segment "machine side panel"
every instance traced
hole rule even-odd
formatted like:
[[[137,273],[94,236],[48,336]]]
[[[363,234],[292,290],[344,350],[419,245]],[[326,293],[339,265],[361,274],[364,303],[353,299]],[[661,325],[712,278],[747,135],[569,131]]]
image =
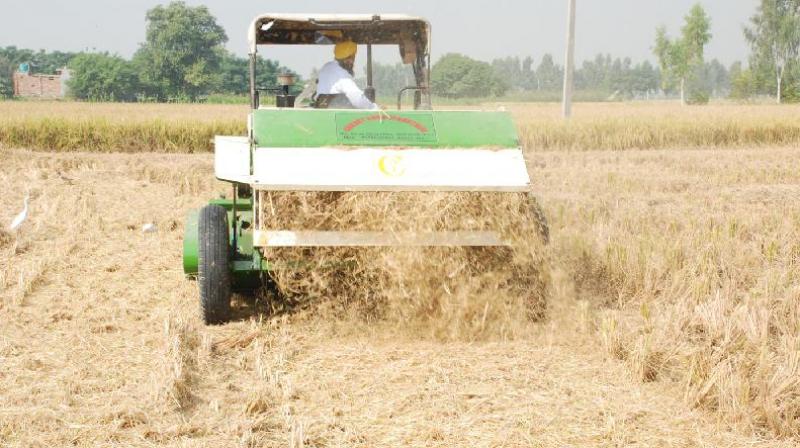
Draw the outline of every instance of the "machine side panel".
[[[357,148],[256,148],[254,152],[252,184],[255,188],[282,191],[525,191],[529,189],[530,181],[522,151],[518,149],[491,150],[485,149],[455,149],[441,150],[419,149]]]
[[[250,175],[251,164],[250,159],[251,155],[249,138],[245,137],[215,136],[215,175],[218,179],[223,180],[237,182],[246,182]]]
[[[454,111],[367,111],[300,109],[261,109],[254,112],[253,129],[255,144],[258,148],[325,147],[381,147],[410,148],[417,147],[435,149],[462,148],[516,148],[520,146],[517,132],[510,115],[504,112]]]

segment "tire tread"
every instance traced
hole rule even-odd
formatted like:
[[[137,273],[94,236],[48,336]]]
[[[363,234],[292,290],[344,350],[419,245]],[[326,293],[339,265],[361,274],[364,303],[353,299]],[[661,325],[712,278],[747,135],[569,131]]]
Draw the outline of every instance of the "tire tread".
[[[200,301],[202,317],[207,324],[212,325],[225,323],[229,319],[230,313],[231,283],[228,222],[227,211],[222,206],[210,205],[202,209],[199,216],[198,229],[198,249]]]

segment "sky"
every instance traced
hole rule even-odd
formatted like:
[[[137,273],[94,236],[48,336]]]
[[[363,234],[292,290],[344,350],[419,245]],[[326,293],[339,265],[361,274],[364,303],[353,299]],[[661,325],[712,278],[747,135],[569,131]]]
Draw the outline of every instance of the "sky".
[[[370,13],[403,13],[427,17],[433,26],[433,60],[448,52],[458,52],[486,61],[505,56],[533,56],[536,65],[546,53],[552,54],[557,62],[563,61],[566,27],[566,0],[370,0],[308,0],[300,2],[283,2],[235,0],[187,0],[188,5],[206,5],[230,37],[226,47],[243,56],[247,51],[246,28],[254,16],[267,12]],[[30,0],[16,3],[13,11],[6,8],[0,18],[0,47],[12,45],[22,48],[69,51],[93,50],[106,51],[130,58],[145,38],[145,11],[158,4],[169,3],[162,0]],[[679,34],[684,17],[696,0],[577,0],[577,24],[576,57],[579,63],[600,53],[632,58],[634,62],[649,60],[655,62],[652,52],[656,26],[665,25],[672,36]],[[742,30],[760,0],[699,0],[712,19],[712,40],[706,50],[707,59],[716,58],[727,65],[737,60],[746,60],[749,52]],[[312,49],[295,47],[278,49],[261,48],[263,57],[274,59],[304,75],[330,59],[330,47]],[[376,52],[376,59],[383,62],[399,62],[397,49]]]

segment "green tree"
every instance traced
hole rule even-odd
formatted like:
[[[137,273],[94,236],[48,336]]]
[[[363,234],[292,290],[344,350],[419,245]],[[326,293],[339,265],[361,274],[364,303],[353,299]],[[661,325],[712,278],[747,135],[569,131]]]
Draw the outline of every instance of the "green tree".
[[[743,69],[743,65],[741,61],[735,61],[737,62],[732,63],[729,69],[728,70],[728,75],[731,82],[738,77],[742,73]]]
[[[729,73],[731,86],[730,89],[730,98],[740,100],[746,100],[750,98],[755,94],[756,88],[756,81],[751,69],[743,69],[740,61],[731,66]]]
[[[688,73],[688,68],[685,63],[684,50],[681,40],[673,40],[668,37],[665,26],[659,26],[656,32],[656,40],[654,48],[654,53],[658,59],[659,64],[662,74],[662,89],[666,91],[672,90],[676,81],[679,80],[680,85],[681,102],[683,103],[685,99],[684,92],[685,77]]]
[[[521,85],[524,90],[533,90],[537,84],[535,71],[533,67],[534,61],[533,57],[527,56],[522,62],[522,72],[521,74],[522,78]]]
[[[137,73],[131,63],[120,57],[107,54],[91,53],[84,53],[73,58],[70,62],[69,67],[71,71],[71,76],[67,83],[70,95],[78,99],[97,101],[134,101],[139,90]]]
[[[623,60],[618,58],[615,59],[610,68],[607,78],[607,83],[610,89],[609,90],[616,95],[631,96],[633,93],[633,84],[634,86],[633,75],[632,62],[629,57]]]
[[[247,95],[249,92],[249,61],[245,58],[236,57],[233,53],[226,52],[220,61],[220,67],[221,81],[218,89],[218,93],[237,95]]]
[[[225,51],[220,61],[219,70],[219,83],[213,92],[236,95],[245,95],[249,94],[249,58],[238,57],[229,52]],[[257,87],[270,87],[275,86],[278,73],[295,73],[291,70],[282,66],[276,61],[257,57],[256,68],[256,83]],[[297,83],[300,84],[302,82],[298,76]]]
[[[713,36],[710,31],[711,21],[700,3],[694,5],[687,16],[685,16],[685,24],[682,30],[683,43],[686,48],[686,56],[689,60],[689,62],[694,64],[701,63],[704,59],[704,49]]]
[[[401,89],[415,85],[415,78],[413,70],[410,65],[399,63],[393,65],[389,64],[373,63],[373,83],[378,96],[386,96],[396,98]],[[366,66],[364,69],[364,80],[366,80]]]
[[[784,80],[787,69],[791,70],[791,66],[797,63],[798,54],[800,50],[800,0],[762,0],[755,15],[751,19],[751,26],[744,29],[745,35],[752,48],[751,67],[771,67],[776,84],[776,103],[782,103]]]
[[[682,29],[680,38],[672,39],[667,35],[666,28],[661,25],[657,30],[654,52],[658,59],[662,74],[663,89],[668,90],[676,81],[679,85],[682,104],[686,104],[686,84],[690,77],[700,72],[704,57],[704,48],[711,39],[710,26],[710,20],[700,3],[694,5],[690,11],[685,17],[685,23]]]
[[[445,97],[456,98],[498,96],[503,95],[509,88],[508,84],[497,76],[488,63],[474,60],[466,56],[458,54],[446,54],[432,67],[431,86],[434,93]]]
[[[507,57],[500,59],[494,59],[491,64],[494,71],[497,76],[505,81],[512,89],[519,90],[523,90],[525,82],[524,83],[523,68],[519,57]]]
[[[707,64],[706,71],[708,78],[708,83],[714,95],[718,97],[722,97],[726,96],[730,89],[730,74],[727,68],[720,62],[716,59],[714,59],[709,63]]]
[[[558,90],[562,84],[563,80],[563,69],[555,64],[552,55],[548,54],[545,54],[536,70],[537,84],[537,90],[544,90],[549,91]]]
[[[635,93],[648,95],[653,92],[657,92],[660,84],[660,74],[657,68],[652,65],[649,61],[645,61],[635,67],[633,80]]]
[[[576,71],[575,76],[576,87],[580,89],[600,91],[609,91],[610,87],[608,82],[611,63],[611,55],[598,54],[593,60],[588,60],[584,61],[580,69]]]
[[[13,96],[13,92],[12,77],[15,66],[7,57],[0,55],[0,98],[8,98]]]
[[[800,64],[796,60],[795,63],[791,64],[790,68],[786,74],[786,78],[785,87],[782,92],[783,99],[789,102],[795,103],[800,102]]]
[[[160,5],[148,11],[146,17],[147,22],[146,41],[136,53],[134,61],[139,71],[140,79],[150,94],[161,100],[176,98],[193,99],[218,89],[221,85],[220,64],[226,54],[223,45],[228,40],[224,30],[205,6],[192,7],[181,1],[174,1],[165,6]]]

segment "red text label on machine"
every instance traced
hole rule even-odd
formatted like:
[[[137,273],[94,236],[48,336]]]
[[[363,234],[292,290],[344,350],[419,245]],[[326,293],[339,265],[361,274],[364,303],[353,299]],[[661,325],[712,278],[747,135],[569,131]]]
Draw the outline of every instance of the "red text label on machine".
[[[435,129],[433,117],[429,114],[417,114],[412,117],[406,115],[381,113],[368,115],[351,112],[347,113],[338,113],[336,118],[338,139],[343,144],[368,144],[398,146],[412,145],[417,146],[436,143],[438,139]]]
[[[354,120],[343,128],[345,132],[349,132],[367,122],[388,120],[407,124],[415,128],[422,133],[427,133],[429,129],[417,121],[407,117],[392,115],[386,115],[376,114],[370,116]]]

